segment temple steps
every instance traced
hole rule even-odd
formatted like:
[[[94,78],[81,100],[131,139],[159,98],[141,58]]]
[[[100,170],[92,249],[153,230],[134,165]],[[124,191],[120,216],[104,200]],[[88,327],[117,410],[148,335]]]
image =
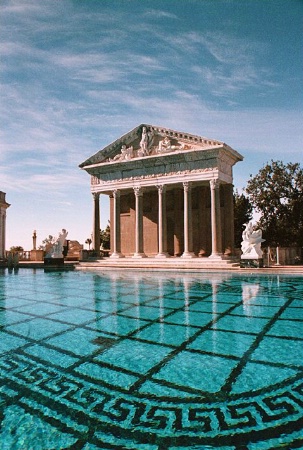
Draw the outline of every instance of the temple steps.
[[[153,270],[151,269],[160,270],[158,269],[167,270],[190,270],[213,269],[239,269],[239,264],[237,261],[226,259],[227,260],[219,259],[212,260],[208,258],[176,258],[172,257],[168,258],[154,258],[150,257],[144,258],[139,258],[127,257],[125,258],[105,258],[92,261],[80,261],[76,268],[80,269],[85,268],[116,269],[138,269],[145,270],[143,269]]]

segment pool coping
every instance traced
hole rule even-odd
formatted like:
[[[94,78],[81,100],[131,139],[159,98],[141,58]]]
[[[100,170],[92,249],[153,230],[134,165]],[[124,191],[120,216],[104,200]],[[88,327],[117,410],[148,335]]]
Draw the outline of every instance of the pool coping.
[[[279,265],[260,268],[240,268],[239,262],[231,261],[205,261],[198,258],[194,258],[190,260],[182,260],[179,258],[169,258],[169,260],[161,261],[155,258],[141,258],[143,259],[126,258],[115,260],[105,258],[91,261],[69,261],[64,263],[64,267],[56,270],[114,270],[163,272],[168,271],[181,272],[225,272],[263,274],[284,274],[303,275],[303,265]],[[18,268],[42,269],[46,268],[43,262],[39,261],[20,261]]]

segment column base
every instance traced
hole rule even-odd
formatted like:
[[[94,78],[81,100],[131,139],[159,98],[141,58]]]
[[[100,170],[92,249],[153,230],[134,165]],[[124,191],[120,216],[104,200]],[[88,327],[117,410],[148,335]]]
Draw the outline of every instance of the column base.
[[[119,252],[114,252],[111,256],[110,254],[110,258],[114,259],[118,259],[126,257],[121,253]]]
[[[144,253],[136,253],[131,257],[134,258],[147,258],[147,255]]]
[[[220,253],[215,253],[211,254],[208,258],[208,259],[215,260],[223,260],[222,254]]]
[[[183,252],[183,255],[182,253],[181,258],[195,258],[197,257],[194,252]]]
[[[163,259],[168,258],[171,256],[166,252],[160,252],[162,253],[157,253],[159,254],[155,255],[155,258]]]

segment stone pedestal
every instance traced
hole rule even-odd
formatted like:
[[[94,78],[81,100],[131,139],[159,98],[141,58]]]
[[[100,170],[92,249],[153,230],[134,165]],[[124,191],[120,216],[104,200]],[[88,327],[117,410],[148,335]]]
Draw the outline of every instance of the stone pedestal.
[[[31,250],[30,253],[30,260],[33,261],[43,261],[44,257],[44,251],[42,250]]]
[[[263,259],[261,258],[257,259],[247,258],[241,258],[240,263],[240,267],[243,268],[262,268],[263,266]]]
[[[60,268],[64,267],[64,258],[59,258],[45,257],[44,260],[44,266],[54,268]]]

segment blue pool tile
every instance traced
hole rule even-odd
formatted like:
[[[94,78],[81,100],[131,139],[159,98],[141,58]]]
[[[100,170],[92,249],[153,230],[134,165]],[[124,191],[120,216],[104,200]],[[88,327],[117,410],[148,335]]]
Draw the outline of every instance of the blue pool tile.
[[[200,398],[200,394],[195,394],[184,391],[182,391],[178,385],[178,389],[171,388],[157,382],[153,381],[145,381],[139,389],[140,394],[149,394],[150,396],[165,397],[170,397],[179,399],[180,398],[191,398],[195,397]]]
[[[251,303],[246,303],[248,304],[243,304],[239,306],[232,311],[232,314],[239,315],[243,315],[247,317],[261,317],[270,318],[274,316],[278,312],[281,307],[273,305],[274,306],[262,305],[258,305]]]
[[[14,308],[27,305],[35,305],[36,303],[31,300],[27,300],[21,297],[18,297],[16,293],[15,296],[12,298],[6,298],[5,305],[5,306],[7,309]]]
[[[163,298],[159,298],[148,302],[148,306],[152,306],[157,307],[165,309],[163,310],[178,309],[184,307],[185,302],[183,297],[180,299],[174,299],[165,297]]]
[[[291,308],[302,308],[303,310],[303,292],[302,294],[302,298],[293,300],[291,304]]]
[[[277,385],[282,382],[284,382],[293,376],[298,375],[296,371],[290,368],[280,368],[277,370],[276,366],[271,366],[267,364],[263,364],[251,362],[246,364],[240,375],[236,379],[232,387],[232,393],[242,393],[246,392],[248,393],[253,392],[262,388],[266,388],[273,385]]]
[[[186,351],[183,351],[166,364],[158,373],[152,377],[155,379],[165,380],[178,386],[184,386],[207,392],[214,393],[219,391],[233,368],[237,363],[234,361],[219,357],[199,354]]]
[[[134,331],[139,330],[143,326],[147,324],[148,322],[138,319],[125,317],[117,315],[113,315],[111,316],[98,318],[94,324],[89,324],[90,327],[94,326],[97,330],[122,336]]]
[[[137,338],[157,343],[170,345],[174,346],[178,346],[189,339],[193,334],[197,332],[197,329],[192,327],[181,326],[160,322],[151,325],[140,331],[133,336]]]
[[[0,310],[0,325],[2,326],[11,325],[18,322],[25,321],[32,318],[32,316],[28,314],[24,314],[17,312],[19,311],[11,310]]]
[[[34,356],[44,361],[44,362],[48,362],[61,367],[68,367],[76,362],[78,359],[75,358],[58,351],[49,348],[41,345],[33,345],[26,348],[26,353]]]
[[[172,350],[158,345],[134,341],[126,339],[107,350],[97,357],[95,359],[99,361],[129,370],[136,373],[144,374],[155,365],[161,362],[162,360]]]
[[[303,305],[302,308],[294,307],[290,307],[288,308],[284,311],[283,312],[280,317],[282,319],[301,320],[302,330],[303,328]]]
[[[225,303],[230,305],[228,306],[234,305],[240,301],[242,300],[242,294],[238,293],[236,293],[228,292],[228,288],[226,291],[218,293],[215,296],[214,301],[218,303]]]
[[[207,324],[208,324],[213,320],[212,316],[208,313],[189,311],[184,310],[186,311],[179,311],[165,318],[165,322],[170,323],[186,325],[194,326],[199,327],[203,327]]]
[[[8,352],[9,351],[14,350],[28,343],[29,342],[25,339],[11,335],[3,331],[0,331],[0,353]]]
[[[75,369],[75,371],[81,374],[87,375],[89,377],[93,379],[99,380],[114,386],[121,387],[124,389],[127,389],[138,380],[135,376],[107,368],[96,364],[90,363],[84,363]]]
[[[2,450],[8,450],[13,449],[20,450],[31,449],[35,450],[42,449],[61,449],[69,447],[76,443],[77,439],[72,434],[61,432],[56,428],[37,416],[30,414],[20,407],[12,405],[6,408],[3,412],[2,427],[1,426],[0,439]]]
[[[295,365],[303,367],[303,339],[299,341],[288,339],[269,337],[265,336],[263,340],[258,347],[253,353],[251,357],[252,360],[259,360],[269,362],[277,363],[281,363],[287,365]]]
[[[71,309],[68,309],[64,311],[57,313],[52,314],[50,318],[54,320],[58,320],[64,322],[66,322],[72,324],[80,324],[95,320],[96,318],[96,313],[93,311],[75,308]]]
[[[129,317],[135,317],[139,319],[150,320],[154,320],[158,318],[161,313],[159,309],[160,308],[146,306],[142,306],[138,305],[139,306],[134,306],[124,311],[123,312],[122,314]]]
[[[219,302],[204,301],[200,301],[202,302],[197,302],[193,304],[190,304],[188,308],[189,308],[190,311],[200,312],[215,313],[220,313],[224,312],[230,308],[232,304]]]
[[[53,321],[41,318],[36,318],[22,323],[16,324],[7,328],[7,330],[11,330],[18,334],[22,336],[27,337],[34,339],[42,339],[50,336],[57,333],[68,329],[69,327],[68,325]]]
[[[256,337],[253,335],[246,335],[242,333],[234,333],[226,331],[222,331],[214,329],[210,330],[206,330],[193,341],[187,348],[218,354],[235,356],[241,358],[245,352],[249,349]]]
[[[47,343],[63,349],[64,350],[72,352],[77,355],[82,356],[91,354],[99,348],[98,345],[93,342],[100,334],[94,331],[82,328],[77,328],[77,329],[65,332],[65,333],[55,337],[47,340]]]
[[[43,316],[48,314],[55,313],[59,312],[65,309],[62,306],[46,302],[36,302],[30,304],[19,306],[21,307],[15,308],[15,309],[24,313],[30,314],[38,316]]]
[[[251,298],[245,299],[245,296],[243,299],[243,304],[249,306],[273,307],[278,308],[282,306],[284,306],[287,301],[287,297],[281,296],[263,296],[259,294],[256,296]]]
[[[299,321],[282,320],[277,320],[277,321],[270,329],[267,334],[269,335],[280,336],[285,336],[302,338],[303,322]]]
[[[213,327],[213,328],[232,331],[236,332],[259,333],[267,323],[268,323],[269,319],[258,318],[254,318],[247,316],[243,317],[243,316],[230,315],[220,318],[218,321]]]
[[[85,310],[90,310],[95,311],[96,315],[96,317],[101,317],[117,311],[117,307],[118,307],[117,303],[109,300],[105,301],[99,301],[95,303],[87,304],[82,308]],[[126,309],[124,304],[122,309]]]

